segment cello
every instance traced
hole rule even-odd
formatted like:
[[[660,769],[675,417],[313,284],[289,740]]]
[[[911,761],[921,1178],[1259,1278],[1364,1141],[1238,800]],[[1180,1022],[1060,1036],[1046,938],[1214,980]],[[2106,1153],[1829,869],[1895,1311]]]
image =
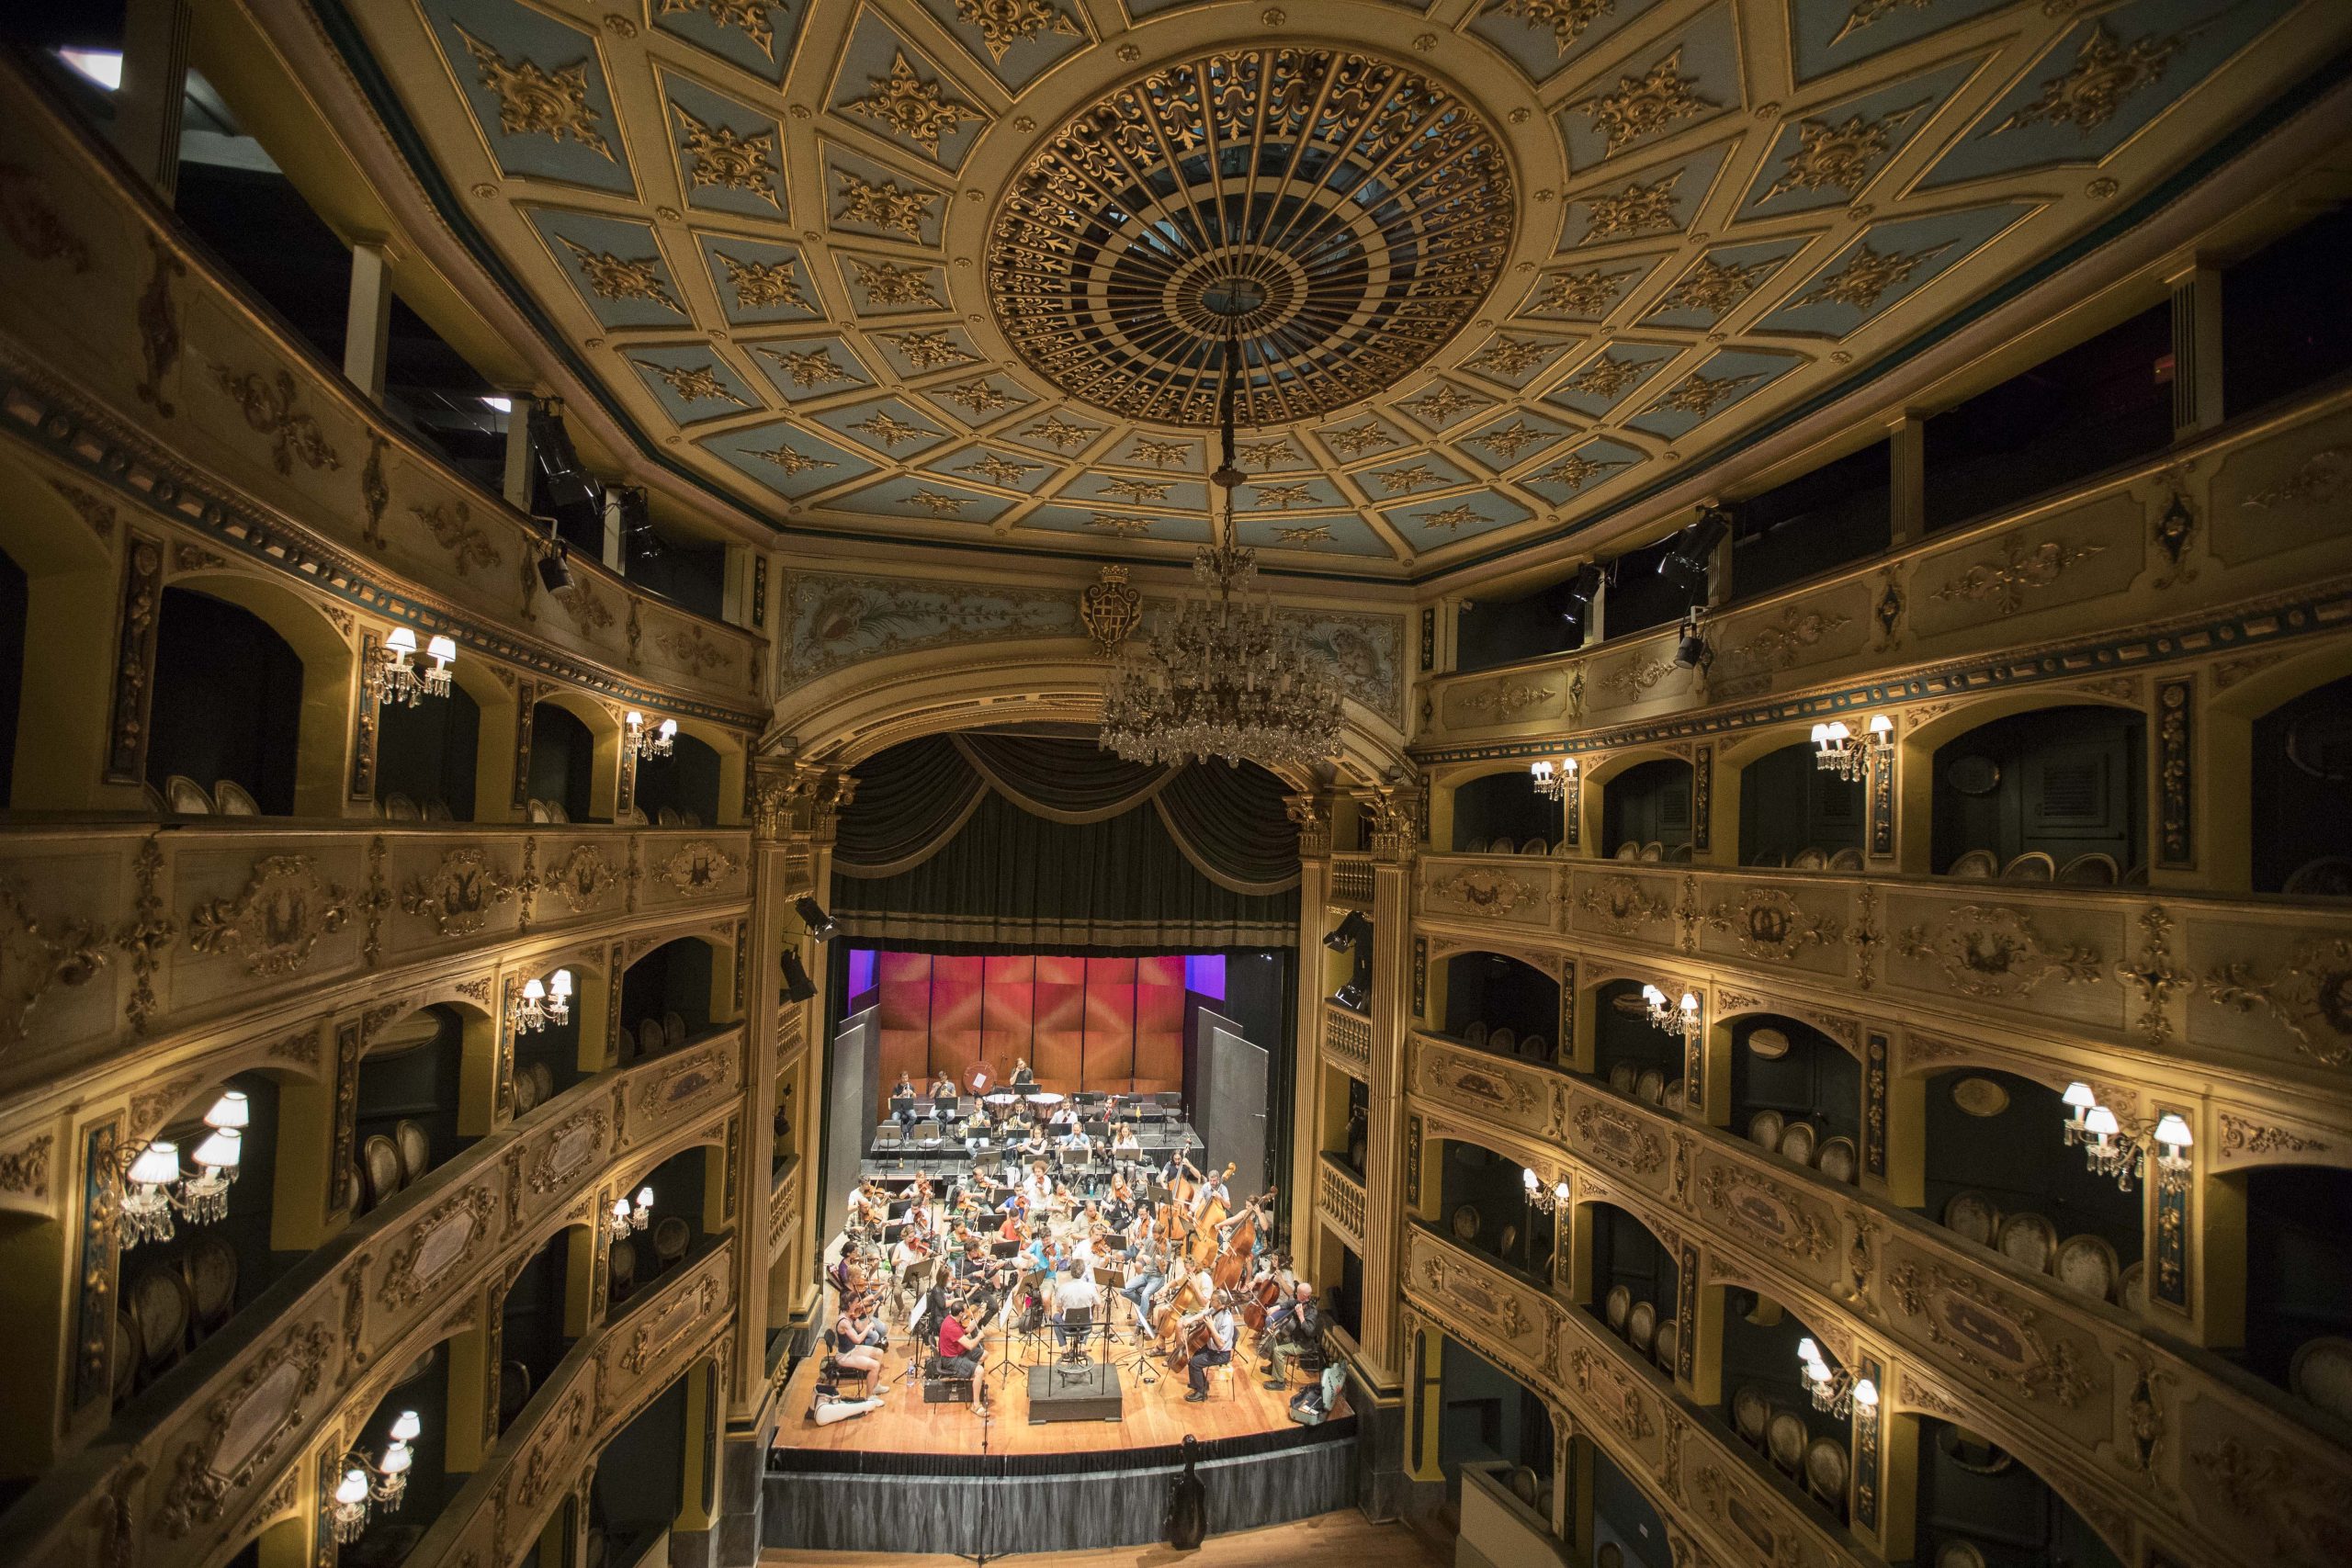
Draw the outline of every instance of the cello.
[[[1287,1266],[1287,1260],[1280,1256],[1270,1255],[1266,1267],[1244,1292],[1248,1298],[1241,1310],[1242,1321],[1255,1333],[1263,1335],[1269,1314],[1284,1293],[1280,1275]]]
[[[1172,1371],[1181,1372],[1185,1371],[1192,1357],[1210,1348],[1215,1342],[1215,1331],[1210,1320],[1216,1309],[1227,1303],[1221,1292],[1218,1296],[1196,1313],[1177,1322],[1177,1343],[1168,1357],[1168,1364]]]

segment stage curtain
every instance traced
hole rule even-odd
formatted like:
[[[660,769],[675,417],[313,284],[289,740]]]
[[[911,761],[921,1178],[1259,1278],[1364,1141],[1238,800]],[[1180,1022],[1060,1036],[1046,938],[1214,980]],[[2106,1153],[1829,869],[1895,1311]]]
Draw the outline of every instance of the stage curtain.
[[[1065,823],[1094,822],[1116,816],[1153,797],[1169,783],[1170,772],[1160,765],[1134,763],[1105,751],[1093,742],[1055,738],[958,733],[948,737],[959,753],[994,789],[1033,815]]]
[[[879,945],[919,945],[937,951],[1096,952],[1162,953],[1184,949],[1293,947],[1296,942],[1298,897],[1295,885],[1278,893],[1240,894],[1199,873],[1154,810],[1139,807],[1094,823],[1064,823],[1032,815],[990,790],[938,851],[908,869],[879,876],[848,870],[834,880],[832,912],[851,939]]]
[[[892,748],[855,771],[859,789],[850,809],[842,813],[837,826],[836,867],[851,876],[882,877],[907,870],[933,855],[960,829],[987,793],[987,784],[947,737],[927,737]]]

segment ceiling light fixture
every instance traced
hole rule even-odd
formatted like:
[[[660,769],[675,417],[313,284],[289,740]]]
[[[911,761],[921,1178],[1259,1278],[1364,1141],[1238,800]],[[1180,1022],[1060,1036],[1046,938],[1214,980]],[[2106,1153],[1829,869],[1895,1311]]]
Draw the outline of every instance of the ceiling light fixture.
[[[1343,701],[1335,679],[1308,648],[1295,625],[1282,619],[1270,595],[1256,592],[1255,550],[1239,545],[1234,535],[1231,491],[1243,479],[1235,460],[1234,398],[1238,339],[1227,338],[1220,395],[1221,464],[1211,479],[1224,493],[1223,517],[1211,516],[1216,542],[1194,552],[1194,585],[1172,615],[1159,611],[1148,637],[1130,639],[1107,682],[1101,732],[1101,747],[1132,761],[1177,764],[1222,757],[1231,766],[1247,760],[1271,769],[1305,773],[1328,761],[1336,750]]]

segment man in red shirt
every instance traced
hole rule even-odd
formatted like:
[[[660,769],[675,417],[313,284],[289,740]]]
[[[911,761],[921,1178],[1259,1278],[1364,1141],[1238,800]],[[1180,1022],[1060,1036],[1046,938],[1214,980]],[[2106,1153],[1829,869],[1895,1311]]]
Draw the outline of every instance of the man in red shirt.
[[[970,1378],[976,1375],[978,1365],[978,1342],[968,1339],[960,1314],[961,1307],[951,1307],[942,1324],[936,1348],[939,1359],[936,1370],[939,1375],[956,1378]]]

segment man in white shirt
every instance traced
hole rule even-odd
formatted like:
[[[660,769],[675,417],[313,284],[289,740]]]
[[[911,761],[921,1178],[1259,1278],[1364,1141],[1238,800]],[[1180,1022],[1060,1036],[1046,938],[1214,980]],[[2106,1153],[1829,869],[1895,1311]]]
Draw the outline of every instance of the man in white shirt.
[[[1059,1146],[1064,1154],[1084,1157],[1090,1156],[1092,1148],[1091,1140],[1080,1125],[1073,1124],[1059,1141]]]
[[[1209,1368],[1230,1362],[1236,1340],[1235,1318],[1228,1306],[1219,1304],[1208,1319],[1213,1337],[1209,1346],[1191,1356],[1186,1370],[1192,1391],[1185,1396],[1188,1403],[1204,1402],[1207,1396]]]
[[[1091,1327],[1093,1310],[1100,1299],[1099,1289],[1093,1281],[1091,1270],[1074,1260],[1056,1290],[1056,1301],[1059,1314],[1058,1332],[1066,1350],[1073,1352],[1080,1348]]]

